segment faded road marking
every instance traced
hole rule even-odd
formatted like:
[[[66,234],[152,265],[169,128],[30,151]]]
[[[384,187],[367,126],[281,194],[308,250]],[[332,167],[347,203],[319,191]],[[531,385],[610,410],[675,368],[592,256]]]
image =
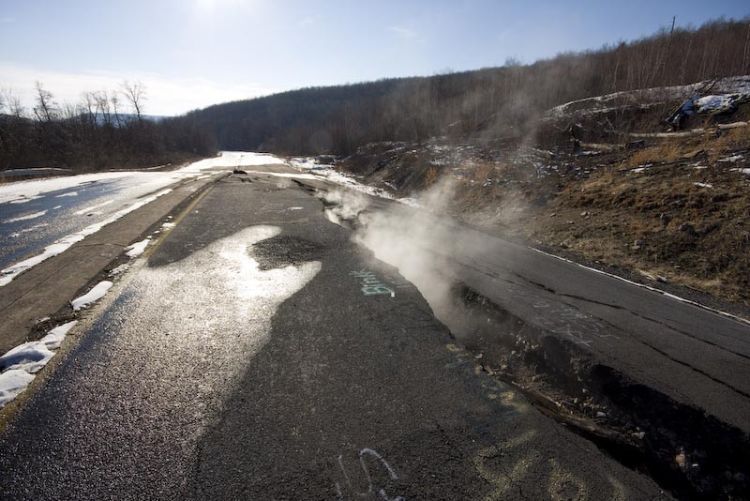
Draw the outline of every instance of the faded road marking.
[[[361,292],[366,296],[377,295],[390,295],[391,297],[395,297],[395,291],[387,285],[382,282],[375,274],[374,272],[367,270],[362,270],[358,271],[353,271],[349,274],[362,280]]]

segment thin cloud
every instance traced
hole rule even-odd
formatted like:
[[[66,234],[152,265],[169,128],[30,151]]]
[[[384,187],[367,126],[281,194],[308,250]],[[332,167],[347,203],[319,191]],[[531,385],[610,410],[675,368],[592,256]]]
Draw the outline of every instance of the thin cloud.
[[[137,74],[116,74],[111,72],[91,71],[75,73],[44,70],[8,63],[0,62],[0,88],[11,88],[21,99],[27,110],[31,110],[35,97],[35,82],[39,81],[53,94],[57,102],[74,104],[79,102],[84,91],[119,90],[124,80],[143,82],[146,89],[147,97],[145,113],[156,115],[178,115],[191,110],[223,102],[245,99],[266,95],[282,90],[267,87],[261,84],[249,83],[238,85],[231,85],[216,81],[202,78],[170,78],[160,75],[147,73]]]
[[[403,39],[417,39],[419,35],[416,31],[406,27],[395,25],[397,26],[390,26],[386,29],[392,33]]]

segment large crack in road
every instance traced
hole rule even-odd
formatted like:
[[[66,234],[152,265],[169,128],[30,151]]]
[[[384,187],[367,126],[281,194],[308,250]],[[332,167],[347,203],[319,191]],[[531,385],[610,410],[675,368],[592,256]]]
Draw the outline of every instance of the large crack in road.
[[[660,347],[659,337],[680,335],[740,361],[748,359],[748,354],[736,348],[735,335],[719,331],[711,338],[608,299],[607,295],[566,292],[571,286],[555,287],[512,268],[518,254],[506,251],[503,266],[490,271],[482,247],[488,244],[474,239],[467,247],[457,243],[465,236],[458,230],[446,232],[437,217],[402,208],[371,204],[365,197],[322,189],[318,193],[325,205],[328,218],[355,231],[355,240],[374,250],[378,257],[395,266],[420,289],[438,319],[446,325],[489,375],[517,387],[541,410],[586,437],[627,466],[647,473],[665,488],[681,497],[706,499],[750,497],[746,465],[750,463],[750,441],[745,430],[713,416],[714,408],[702,408],[689,400],[674,398],[687,386],[671,380],[671,392],[640,371],[632,371],[604,348],[593,345],[593,340],[621,340],[635,346],[635,351],[646,359],[648,351],[730,391],[726,400],[745,406],[750,394],[718,375],[742,368],[741,361],[716,371],[685,360],[691,353]],[[604,307],[656,325],[656,338],[634,334],[632,326],[600,310],[583,309],[584,304]],[[518,300],[531,302],[531,309],[519,308]],[[493,291],[492,297],[481,291]]]

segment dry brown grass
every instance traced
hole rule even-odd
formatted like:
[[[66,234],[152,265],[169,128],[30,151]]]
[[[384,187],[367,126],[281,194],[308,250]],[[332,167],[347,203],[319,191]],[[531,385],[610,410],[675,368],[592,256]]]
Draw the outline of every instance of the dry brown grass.
[[[481,162],[476,165],[472,170],[471,177],[475,182],[482,183],[486,180],[494,177],[495,172],[496,168],[494,164],[485,162]]]
[[[434,185],[440,177],[440,170],[435,166],[430,166],[425,172],[424,179],[424,183],[425,187],[429,187]]]
[[[732,151],[743,149],[750,148],[750,127],[741,127],[739,128],[722,131],[720,135],[711,135],[707,137],[703,144],[703,148],[708,153],[709,163],[714,166],[717,160],[721,157]]]
[[[635,151],[634,153],[623,160],[621,166],[627,168],[635,168],[647,164],[671,163],[677,161],[689,152],[684,150],[685,144],[679,141],[669,140],[660,144]]]
[[[627,152],[610,167],[602,167],[583,179],[565,179],[560,194],[537,212],[536,225],[528,234],[534,239],[572,251],[590,260],[665,277],[671,282],[702,290],[731,301],[750,304],[750,191],[747,178],[722,164],[709,161],[750,147],[750,129],[731,129],[718,136],[683,138],[633,152]],[[639,173],[628,172],[623,166],[634,167],[651,162],[654,166]],[[694,169],[696,162],[708,165],[705,169]]]

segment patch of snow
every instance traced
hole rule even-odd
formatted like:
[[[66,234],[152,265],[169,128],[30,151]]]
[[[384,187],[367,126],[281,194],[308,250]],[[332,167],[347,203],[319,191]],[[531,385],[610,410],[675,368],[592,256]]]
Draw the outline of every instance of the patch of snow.
[[[732,169],[732,171],[734,171],[739,172],[745,175],[750,175],[750,168],[739,168],[735,169]]]
[[[66,236],[47,246],[43,252],[37,255],[15,264],[0,271],[0,286],[8,285],[17,275],[46,260],[61,253],[74,244],[82,240],[87,236],[97,232],[103,227],[117,220],[131,212],[143,206],[172,191],[169,187],[149,197],[144,198],[129,206],[115,213],[103,221],[91,225],[78,232]]]
[[[0,408],[1,408],[14,399],[19,394],[24,391],[29,384],[33,381],[34,376],[23,370],[18,369],[4,371],[0,376]]]
[[[129,257],[137,257],[141,255],[146,249],[146,247],[152,238],[148,237],[138,242],[137,242],[125,248],[125,255]]]
[[[12,370],[21,369],[31,374],[38,372],[51,359],[54,354],[44,343],[37,341],[33,342],[27,342],[15,347],[0,357],[0,370]]]
[[[718,159],[719,162],[723,162],[734,163],[744,158],[741,154],[736,154],[734,155]]]
[[[294,211],[299,210],[303,210],[303,207],[299,206],[293,206],[295,207],[290,207],[286,210]]]
[[[42,211],[36,212],[13,218],[2,221],[4,223],[11,223],[28,220],[34,219],[43,216],[47,213],[47,209]]]
[[[48,349],[55,350],[59,348],[68,332],[74,327],[78,320],[71,321],[56,327],[49,331],[47,335],[40,340],[41,343],[45,344]]]
[[[729,111],[735,108],[737,100],[742,96],[735,94],[731,94],[727,95],[708,95],[700,98],[695,101],[696,108],[699,113],[720,113]]]
[[[77,298],[70,302],[71,305],[74,311],[78,311],[89,306],[89,305],[102,298],[113,285],[113,282],[104,280],[100,282],[84,295]]]
[[[67,333],[78,321],[71,321],[56,327],[48,332],[41,340],[24,343],[6,352],[0,359],[0,401],[0,409],[22,392],[34,380],[34,374],[43,368],[54,355],[54,351],[60,347]]]
[[[78,196],[78,192],[76,191],[72,191],[74,192],[69,192],[58,195],[55,196],[55,198],[69,197],[73,197]]]
[[[261,153],[230,151],[222,151],[218,156],[198,161],[180,169],[179,172],[188,172],[197,173],[204,170],[221,168],[230,169],[236,167],[267,165],[281,165],[286,163],[284,160],[274,155]]]
[[[696,186],[706,188],[713,188],[713,185],[709,183],[696,182],[692,183]]]
[[[318,179],[323,178],[333,183],[373,196],[395,200],[395,197],[383,189],[370,186],[361,183],[353,178],[338,171],[328,165],[316,164],[313,158],[300,157],[289,160],[289,165],[300,170],[312,171],[313,175],[307,175],[304,179]]]

